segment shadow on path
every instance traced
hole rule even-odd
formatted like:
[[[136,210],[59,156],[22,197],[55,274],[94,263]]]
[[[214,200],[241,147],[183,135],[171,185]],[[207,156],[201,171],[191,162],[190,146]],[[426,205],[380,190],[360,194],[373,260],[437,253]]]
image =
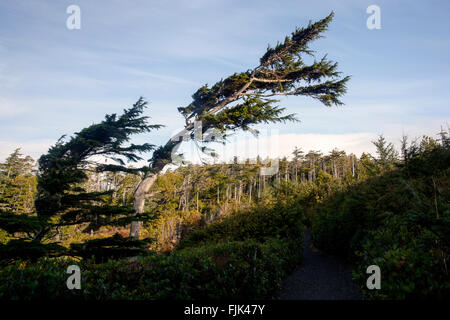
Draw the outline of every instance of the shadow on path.
[[[303,261],[291,275],[286,278],[276,297],[280,300],[361,300],[362,296],[359,291],[358,287],[353,283],[351,274],[352,270],[350,266],[340,259],[326,255],[320,252],[312,246],[309,231],[305,229],[304,238],[304,257]]]

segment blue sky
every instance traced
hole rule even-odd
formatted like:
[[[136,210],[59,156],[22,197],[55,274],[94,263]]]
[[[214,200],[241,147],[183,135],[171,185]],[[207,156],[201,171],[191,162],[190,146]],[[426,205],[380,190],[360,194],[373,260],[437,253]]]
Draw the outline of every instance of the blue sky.
[[[333,10],[336,16],[325,36],[312,44],[319,58],[326,53],[331,60],[338,61],[341,72],[352,76],[342,107],[327,108],[316,101],[303,97],[291,97],[281,100],[280,105],[286,107],[289,113],[297,113],[302,122],[270,126],[280,134],[279,154],[288,155],[295,146],[327,152],[335,146],[359,154],[364,150],[373,151],[370,141],[382,133],[396,144],[404,132],[414,138],[423,134],[434,135],[450,122],[449,102],[450,94],[450,36],[450,1],[377,1],[373,0],[307,1],[210,1],[204,0],[158,1],[92,0],[48,1],[0,0],[0,161],[19,146],[27,154],[38,157],[63,134],[70,134],[103,118],[105,114],[119,112],[143,96],[151,103],[147,112],[152,122],[167,125],[165,129],[136,138],[136,142],[150,141],[155,144],[163,144],[184,122],[176,107],[188,105],[192,93],[202,84],[212,84],[228,75],[255,67],[269,44],[273,45],[298,27],[323,17]],[[369,30],[366,26],[366,8],[373,3],[381,8],[381,30]],[[72,3],[81,8],[81,30],[70,30],[66,28],[67,8]]]

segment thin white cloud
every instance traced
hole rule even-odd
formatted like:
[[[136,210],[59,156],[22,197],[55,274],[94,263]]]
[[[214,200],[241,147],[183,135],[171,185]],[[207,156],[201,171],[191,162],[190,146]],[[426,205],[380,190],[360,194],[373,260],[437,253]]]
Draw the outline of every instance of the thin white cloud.
[[[138,70],[133,68],[125,67],[120,67],[118,69],[132,75],[140,76],[153,78],[167,82],[169,82],[179,84],[198,85],[198,83],[193,81],[178,77],[160,74],[149,72]]]
[[[43,139],[41,140],[33,140],[25,142],[21,141],[0,141],[0,161],[4,161],[15,149],[20,148],[22,154],[31,156],[33,159],[37,160],[42,154],[46,153],[50,146],[51,146],[56,142],[53,140]]]
[[[294,133],[284,134],[279,134],[275,131],[268,131],[256,138],[248,133],[240,134],[230,138],[230,142],[225,145],[217,144],[212,144],[207,147],[213,148],[218,155],[217,161],[222,162],[232,162],[236,155],[241,161],[247,159],[254,159],[259,155],[262,159],[269,158],[285,157],[290,158],[295,147],[299,147],[306,153],[311,150],[319,151],[326,155],[335,148],[346,151],[347,155],[353,153],[359,157],[363,152],[368,153],[375,153],[375,148],[371,142],[377,139],[377,134],[364,132],[358,133],[336,134],[315,134],[311,133],[299,134]],[[193,143],[187,143],[178,151],[183,154],[185,159],[194,163],[200,163],[200,154]],[[213,160],[206,157],[202,156],[202,160]]]
[[[291,157],[293,151],[296,146],[302,149],[305,153],[311,150],[320,151],[325,154],[336,148],[344,150],[348,153],[353,153],[359,156],[364,152],[373,152],[373,148],[371,141],[376,138],[376,134],[370,133],[327,134],[317,134],[309,133],[299,134],[293,133],[271,136],[269,132],[269,135],[258,140],[261,157],[267,156],[272,157],[280,156],[278,157]],[[252,142],[247,143],[242,140],[229,145],[230,150],[234,150],[236,155],[241,155],[248,147],[256,151]]]

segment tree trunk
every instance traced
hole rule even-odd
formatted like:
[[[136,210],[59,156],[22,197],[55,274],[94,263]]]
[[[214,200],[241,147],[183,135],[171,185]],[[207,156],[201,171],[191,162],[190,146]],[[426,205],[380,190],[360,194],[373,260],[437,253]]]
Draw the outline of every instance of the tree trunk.
[[[197,190],[196,197],[196,209],[198,212],[199,206],[199,193]]]
[[[262,180],[262,176],[259,177],[258,186],[258,200],[261,196],[261,185],[262,181],[260,180]]]
[[[334,178],[337,178],[337,171],[336,164],[335,160],[332,161],[333,169],[333,174]]]
[[[239,204],[241,200],[242,190],[242,183],[240,183],[239,186],[238,198],[238,202]]]
[[[219,186],[217,186],[217,203],[219,206],[220,202],[220,197],[219,199],[220,195]]]
[[[354,178],[355,174],[355,168],[354,161],[354,157],[352,154],[351,158],[352,162],[352,175]]]
[[[135,211],[135,215],[143,214],[145,204],[146,194],[156,181],[158,174],[153,174],[144,178],[139,184],[134,193],[134,199],[133,208]],[[139,239],[141,226],[142,223],[139,221],[133,221],[130,225],[130,237],[135,239]]]

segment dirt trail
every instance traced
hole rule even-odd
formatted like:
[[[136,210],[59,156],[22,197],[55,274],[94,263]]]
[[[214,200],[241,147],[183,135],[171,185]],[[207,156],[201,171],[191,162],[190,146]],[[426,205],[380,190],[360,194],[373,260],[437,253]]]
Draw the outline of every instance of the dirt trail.
[[[324,254],[312,247],[309,230],[305,230],[304,239],[304,260],[291,275],[286,278],[277,296],[281,300],[360,300],[362,297],[357,287],[352,280],[351,273],[351,267],[342,260]]]

